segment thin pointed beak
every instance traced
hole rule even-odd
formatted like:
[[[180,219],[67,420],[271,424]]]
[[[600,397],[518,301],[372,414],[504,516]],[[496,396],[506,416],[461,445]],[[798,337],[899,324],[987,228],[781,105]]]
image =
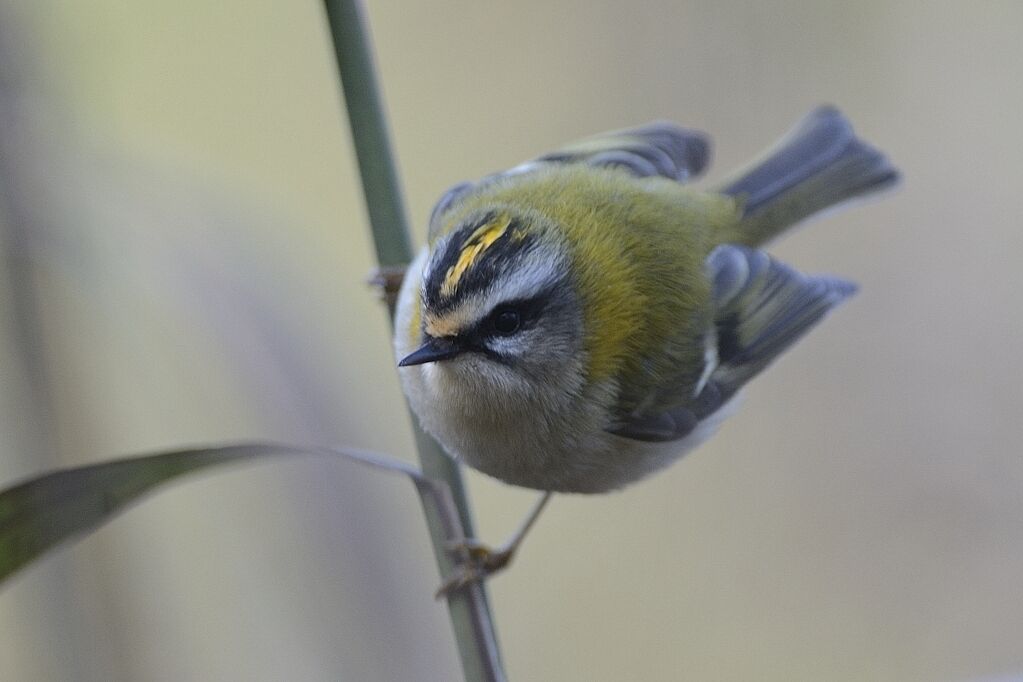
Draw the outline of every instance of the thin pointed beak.
[[[450,359],[463,352],[464,348],[453,340],[446,338],[428,337],[426,341],[415,351],[399,361],[398,366],[402,367],[422,364]]]

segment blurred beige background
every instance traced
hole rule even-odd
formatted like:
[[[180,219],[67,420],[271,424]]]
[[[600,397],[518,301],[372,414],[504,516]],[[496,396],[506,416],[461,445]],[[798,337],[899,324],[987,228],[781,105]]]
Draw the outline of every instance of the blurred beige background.
[[[370,3],[369,11],[408,202],[420,242],[431,203],[450,184],[516,163],[578,136],[666,117],[711,132],[717,144],[713,178],[751,157],[818,102],[834,102],[905,172],[898,193],[809,226],[772,248],[800,270],[846,274],[863,292],[752,385],[741,410],[713,441],[665,473],[614,496],[557,498],[510,571],[493,580],[491,593],[508,672],[512,680],[977,680],[1023,673],[1023,462],[1020,447],[1023,228],[1017,192],[1023,176],[1022,4],[1015,2],[791,2],[775,3],[652,2]],[[411,438],[388,346],[385,315],[362,282],[373,261],[329,42],[318,2],[45,0],[2,4],[0,308],[0,484],[55,466],[189,444],[258,437],[363,446],[411,457]],[[341,464],[300,461],[239,468],[175,485],[20,575],[0,593],[0,680],[448,680],[459,675],[446,609],[430,597],[438,580],[415,496],[406,482]],[[469,473],[483,537],[497,541],[514,527],[534,496]]]

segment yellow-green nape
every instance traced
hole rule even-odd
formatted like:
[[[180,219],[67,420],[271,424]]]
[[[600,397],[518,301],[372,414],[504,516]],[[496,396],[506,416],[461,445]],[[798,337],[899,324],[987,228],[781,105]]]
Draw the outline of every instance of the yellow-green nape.
[[[483,253],[505,234],[511,223],[511,218],[505,213],[484,224],[475,230],[463,243],[458,257],[455,263],[448,268],[439,292],[442,297],[447,298],[453,295],[466,272],[471,269]]]
[[[587,267],[577,268],[576,275],[584,292],[583,297],[588,331],[585,342],[588,353],[588,370],[593,379],[600,380],[617,374],[625,357],[630,339],[643,332],[644,321],[642,311],[647,309],[647,298],[636,288],[637,274],[631,264],[624,260],[611,243],[598,243],[589,246],[582,256],[588,263]]]

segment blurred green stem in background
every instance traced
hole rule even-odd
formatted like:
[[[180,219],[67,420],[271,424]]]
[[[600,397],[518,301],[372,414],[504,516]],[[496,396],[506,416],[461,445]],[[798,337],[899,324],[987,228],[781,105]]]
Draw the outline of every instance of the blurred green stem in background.
[[[391,151],[383,108],[377,85],[369,35],[361,3],[357,0],[324,0],[336,55],[379,265],[384,269],[407,265],[412,255],[406,214]],[[447,595],[448,605],[465,675],[467,680],[501,680],[504,676],[485,589],[481,581]],[[428,477],[445,481],[451,489],[466,537],[474,536],[471,515],[460,470],[433,439],[423,432],[413,416],[416,443],[423,472]],[[424,506],[437,562],[442,576],[446,577],[455,570],[455,563],[446,545],[448,535],[437,517]],[[393,320],[393,300],[387,303]]]

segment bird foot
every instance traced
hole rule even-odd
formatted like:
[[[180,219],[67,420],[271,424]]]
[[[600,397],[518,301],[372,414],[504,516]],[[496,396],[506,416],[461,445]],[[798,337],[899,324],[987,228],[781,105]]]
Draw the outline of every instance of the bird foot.
[[[473,583],[482,581],[507,567],[513,558],[516,547],[507,545],[495,549],[473,538],[467,538],[447,545],[446,549],[456,555],[459,561],[455,569],[438,589],[435,595],[438,600]]]
[[[381,266],[374,269],[367,280],[368,284],[377,288],[381,299],[391,308],[395,305],[407,267],[403,265],[397,266]]]

